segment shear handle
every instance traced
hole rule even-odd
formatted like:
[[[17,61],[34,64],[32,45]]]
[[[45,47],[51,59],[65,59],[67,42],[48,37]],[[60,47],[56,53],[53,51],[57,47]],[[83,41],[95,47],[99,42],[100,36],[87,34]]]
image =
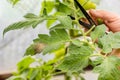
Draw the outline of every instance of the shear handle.
[[[97,25],[89,15],[86,11],[77,0],[74,0],[82,12],[89,22],[92,28],[93,25],[97,26]]]
[[[83,26],[88,29],[90,29],[92,25],[84,22],[80,20],[79,19],[79,23]],[[69,15],[71,19],[75,20],[75,18]]]

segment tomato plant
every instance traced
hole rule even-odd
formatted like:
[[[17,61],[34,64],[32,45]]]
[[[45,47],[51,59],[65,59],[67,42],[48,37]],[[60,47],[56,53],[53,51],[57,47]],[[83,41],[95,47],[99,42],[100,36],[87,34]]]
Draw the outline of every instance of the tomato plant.
[[[120,68],[119,70],[120,62],[120,58],[111,54],[112,50],[120,48],[120,32],[113,33],[113,32],[106,33],[106,26],[103,24],[97,26],[93,26],[92,28],[87,31],[80,25],[78,20],[84,18],[83,13],[82,15],[81,11],[75,3],[74,0],[43,0],[41,9],[39,15],[36,15],[32,13],[29,13],[24,16],[25,20],[17,22],[10,25],[4,29],[3,34],[4,36],[8,31],[12,30],[21,29],[29,26],[30,27],[36,28],[38,24],[42,23],[42,22],[46,21],[46,26],[49,30],[49,34],[38,34],[38,38],[34,39],[32,44],[27,48],[24,56],[20,62],[18,62],[17,67],[17,72],[11,77],[6,80],[52,80],[52,76],[53,77],[59,74],[65,75],[65,80],[69,80],[73,79],[70,77],[75,77],[76,80],[84,80],[84,79],[81,75],[81,73],[85,72],[85,68],[90,65],[93,67],[92,71],[99,73],[98,80],[119,80],[120,78]],[[95,9],[96,5],[95,3],[90,0],[78,0],[79,2],[86,10],[91,9]],[[45,61],[41,58],[36,57],[36,54],[40,54],[45,55],[49,54],[50,55],[52,54],[56,56],[51,60]],[[13,4],[17,4],[20,0],[10,0]],[[74,20],[69,16],[73,16],[75,18]]]

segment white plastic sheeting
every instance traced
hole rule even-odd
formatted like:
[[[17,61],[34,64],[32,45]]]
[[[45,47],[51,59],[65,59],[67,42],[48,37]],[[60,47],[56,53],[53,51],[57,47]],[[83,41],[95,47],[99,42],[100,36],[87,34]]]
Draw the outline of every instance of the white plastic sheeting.
[[[119,10],[120,6],[120,0],[101,0],[100,5],[99,4],[98,9],[101,9],[106,10],[112,12],[114,12],[120,15],[120,8]]]

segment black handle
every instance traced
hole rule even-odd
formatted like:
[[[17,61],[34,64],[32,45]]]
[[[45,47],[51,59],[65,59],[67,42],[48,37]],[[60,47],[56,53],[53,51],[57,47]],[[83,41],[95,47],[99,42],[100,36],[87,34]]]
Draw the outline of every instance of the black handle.
[[[89,15],[86,11],[77,0],[74,0],[82,12],[85,16],[89,22],[92,28],[93,25],[97,26],[97,25]]]

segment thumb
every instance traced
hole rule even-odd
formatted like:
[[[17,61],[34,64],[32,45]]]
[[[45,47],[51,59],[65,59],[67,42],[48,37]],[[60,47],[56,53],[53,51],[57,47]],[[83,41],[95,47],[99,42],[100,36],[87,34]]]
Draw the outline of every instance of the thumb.
[[[107,22],[111,21],[110,22],[117,18],[118,16],[118,15],[111,12],[106,11],[102,10],[93,10],[93,9],[89,11],[90,15],[96,18],[100,18],[104,20],[102,21],[109,21]]]

